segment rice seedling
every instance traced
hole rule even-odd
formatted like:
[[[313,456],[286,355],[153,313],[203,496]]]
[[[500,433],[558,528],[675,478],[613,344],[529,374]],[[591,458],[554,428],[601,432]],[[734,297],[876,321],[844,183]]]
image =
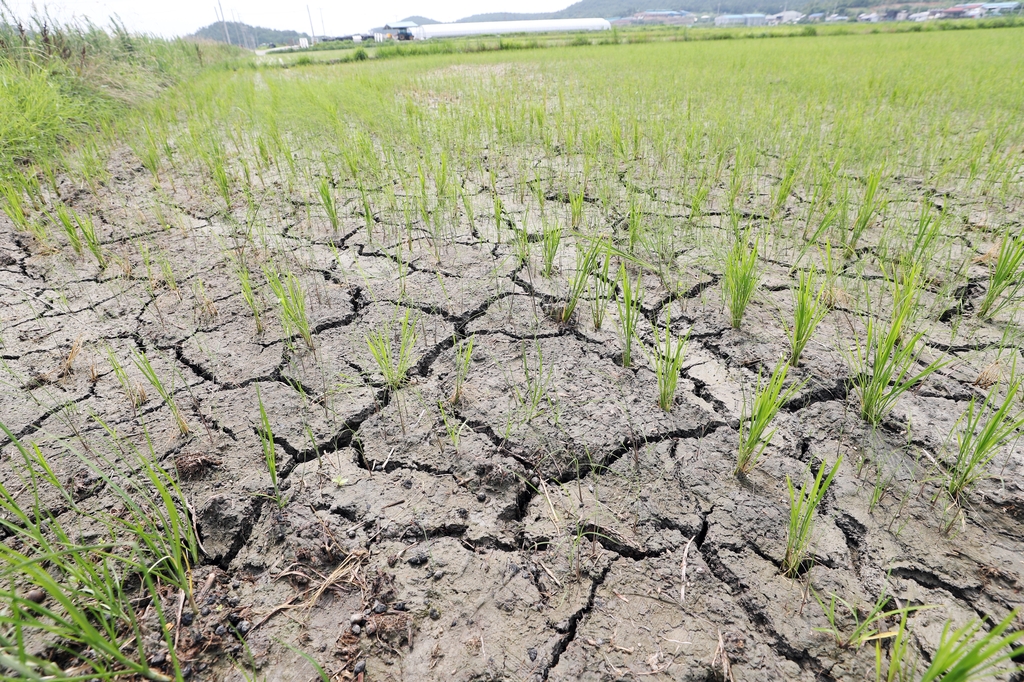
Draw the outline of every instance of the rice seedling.
[[[878,210],[885,204],[878,199],[878,191],[881,180],[882,171],[879,169],[870,174],[867,179],[864,197],[860,207],[848,234],[845,244],[847,255],[852,257],[855,253],[858,244],[865,230]]]
[[[842,462],[841,455],[825,477],[827,463],[822,460],[817,474],[812,480],[804,483],[797,492],[788,475],[786,479],[790,505],[790,514],[787,535],[787,544],[783,564],[783,572],[790,577],[795,577],[802,571],[813,540],[815,521],[817,510]]]
[[[565,324],[569,323],[578,305],[580,298],[587,289],[591,275],[596,268],[601,253],[605,248],[604,240],[594,239],[585,250],[578,247],[576,254],[576,267],[569,281],[567,300],[558,310],[557,318],[560,323]]]
[[[72,216],[72,211],[65,204],[61,203],[55,207],[56,220],[55,222],[59,223],[68,238],[69,243],[76,254],[82,254],[82,242],[78,230],[77,224],[75,220]]]
[[[170,629],[174,619],[162,607],[161,584],[177,587],[183,595],[189,594],[189,569],[199,552],[193,529],[177,506],[184,497],[168,473],[157,465],[152,451],[144,455],[119,439],[113,429],[97,420],[115,439],[117,449],[124,455],[134,452],[143,469],[141,476],[130,474],[104,455],[72,453],[105,487],[122,508],[113,513],[81,510],[36,446],[28,448],[1,422],[0,429],[8,436],[24,462],[31,507],[27,512],[8,489],[0,484],[0,527],[10,541],[0,544],[0,580],[8,587],[0,588],[0,599],[8,607],[0,617],[0,662],[7,672],[24,679],[112,679],[129,675],[158,682],[169,682],[181,674]],[[105,536],[91,542],[73,541],[72,532],[42,507],[48,488],[59,495],[72,508],[107,530]],[[155,621],[159,627],[157,638],[167,647],[174,678],[149,665],[143,636]],[[60,656],[30,654],[25,640],[42,637]],[[138,603],[148,603],[154,620],[147,624]]]
[[[4,200],[3,209],[17,229],[28,232],[30,230],[28,217],[26,213],[21,192],[11,185],[7,183],[0,183],[0,194]]]
[[[133,413],[137,414],[137,408],[146,402],[148,398],[143,387],[139,384],[133,384],[129,378],[127,372],[111,348],[107,348],[108,361],[122,390],[132,409]]]
[[[615,292],[616,283],[609,276],[611,257],[611,244],[607,242],[603,261],[599,269],[594,273],[590,290],[593,327],[599,331],[602,327],[608,304]]]
[[[292,272],[285,273],[283,277],[270,265],[264,264],[263,269],[266,280],[278,301],[281,312],[281,322],[286,335],[298,334],[311,351],[315,347],[306,312],[305,294],[296,276]]]
[[[570,192],[569,197],[571,224],[573,229],[578,229],[582,226],[583,218],[583,211],[585,194],[583,188],[576,192]]]
[[[737,465],[733,475],[746,475],[757,466],[765,450],[774,436],[776,429],[766,432],[780,409],[788,400],[806,385],[808,379],[791,385],[788,389],[783,390],[790,364],[784,360],[780,360],[765,382],[759,371],[755,392],[750,402],[744,396],[739,428],[739,443]]]
[[[86,241],[86,245],[96,261],[101,270],[107,268],[107,260],[99,241],[92,219],[88,216],[75,214],[74,218],[79,229]]]
[[[798,365],[801,356],[819,323],[827,315],[828,309],[823,300],[825,286],[816,287],[816,275],[813,269],[809,271],[800,273],[798,286],[792,289],[794,305],[794,313],[793,326],[786,331],[790,341],[790,351],[789,364],[794,367]]]
[[[1024,425],[1024,410],[1014,412],[1014,401],[1021,388],[1022,380],[1017,378],[1009,381],[1000,406],[996,408],[998,383],[991,388],[982,403],[978,405],[976,396],[972,396],[965,411],[959,418],[954,428],[958,449],[945,472],[944,489],[954,503],[961,503],[975,483],[990,476],[988,466],[1007,442],[1019,436],[1019,431]]]
[[[549,225],[545,225],[543,229],[542,242],[543,249],[542,253],[543,257],[543,265],[541,271],[541,277],[550,278],[553,271],[554,262],[560,243],[562,235],[562,228],[557,222]]]
[[[453,342],[453,350],[455,357],[455,384],[452,394],[448,400],[449,404],[456,405],[461,398],[463,387],[467,378],[472,357],[473,348],[475,341],[475,335],[470,337],[460,344]]]
[[[407,309],[400,319],[398,329],[393,333],[391,329],[375,329],[366,338],[368,348],[389,389],[397,391],[408,379],[408,372],[413,364],[413,352],[417,338],[416,321],[410,318],[411,312]],[[392,336],[398,345],[395,350]]]
[[[256,390],[260,417],[260,425],[258,432],[273,490],[273,499],[279,508],[283,508],[288,503],[281,495],[279,490],[276,452],[276,447],[272,427],[257,384]]]
[[[1002,620],[986,631],[984,619],[975,619],[960,628],[953,629],[951,623],[947,622],[943,629],[938,647],[931,657],[930,665],[916,679],[920,682],[935,682],[942,681],[972,682],[1021,671],[1024,667],[1017,662],[1024,653],[1024,630],[1011,630],[1020,612],[1015,609]]]
[[[521,392],[517,384],[512,386],[512,393],[520,409],[522,422],[527,423],[541,413],[541,403],[546,402],[550,404],[550,399],[548,395],[548,388],[551,382],[551,369],[545,365],[542,349],[539,341],[535,341],[535,361],[532,366],[528,359],[525,344],[521,356],[521,364],[525,381],[525,387]]]
[[[884,587],[878,598],[866,612],[832,592],[827,602],[823,600],[815,593],[814,597],[830,625],[826,628],[815,628],[816,631],[825,632],[833,636],[835,643],[842,648],[859,648],[870,642],[883,640],[897,636],[900,632],[888,629],[888,620],[897,617],[904,618],[908,615],[922,609],[931,608],[923,605],[914,605],[885,610],[893,600],[885,591]],[[853,620],[853,629],[846,633],[842,626],[842,610],[846,611]]]
[[[680,339],[674,339],[671,329],[671,305],[666,305],[664,336],[663,338],[656,325],[652,325],[655,339],[655,348],[650,361],[656,372],[658,391],[658,404],[661,409],[667,412],[671,411],[674,404],[676,388],[684,360],[689,332]]]
[[[170,410],[181,435],[186,437],[190,432],[190,428],[179,408],[174,398],[173,384],[170,389],[164,386],[144,351],[133,351],[133,360],[135,365],[161,397]]]
[[[235,271],[239,281],[240,290],[243,300],[252,313],[256,327],[256,333],[261,335],[264,330],[262,319],[262,303],[258,298],[252,286],[250,275],[248,268],[240,259],[236,264]]]
[[[339,223],[338,212],[331,185],[327,178],[321,178],[317,184],[317,188],[321,203],[329,220],[331,226],[334,231],[337,231]]]
[[[622,350],[621,363],[623,367],[630,367],[632,363],[632,347],[633,341],[636,337],[636,327],[642,315],[642,301],[643,295],[642,272],[638,272],[635,284],[630,281],[629,276],[624,264],[620,268],[618,280],[622,293],[621,297],[616,299],[619,325],[622,336]]]
[[[633,193],[630,197],[630,204],[627,218],[628,240],[628,249],[630,254],[635,254],[636,250],[636,246],[644,241],[644,236],[643,213],[641,205],[637,196]]]
[[[754,242],[753,249],[747,246],[747,235],[737,235],[725,261],[722,288],[726,305],[729,311],[731,324],[734,329],[740,328],[744,313],[759,284],[758,259],[758,240]]]
[[[981,319],[990,319],[1009,306],[1024,288],[1024,236],[1011,234],[1008,227],[1004,232],[995,265],[990,271],[988,288],[978,308],[978,314]]]
[[[919,362],[924,349],[922,344],[923,332],[908,335],[908,321],[912,317],[917,298],[916,284],[912,282],[903,287],[893,283],[893,312],[887,325],[870,317],[866,319],[865,339],[863,343],[857,337],[851,363],[855,375],[853,379],[854,388],[860,403],[861,416],[870,424],[877,425],[889,414],[902,394],[912,389],[949,362],[940,357],[916,372],[912,370]]]

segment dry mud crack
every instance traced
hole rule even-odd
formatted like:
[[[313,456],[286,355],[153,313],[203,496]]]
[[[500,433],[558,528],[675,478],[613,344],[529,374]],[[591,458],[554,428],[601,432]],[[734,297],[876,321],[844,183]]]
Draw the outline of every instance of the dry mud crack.
[[[366,186],[307,161],[306,174],[287,171],[291,159],[261,163],[259,181],[231,190],[228,206],[188,162],[152,178],[126,148],[112,153],[107,182],[88,192],[61,176],[49,197],[95,219],[106,268],[57,240],[41,245],[0,214],[0,359],[5,370],[0,419],[14,436],[0,438],[0,483],[26,508],[37,504],[86,541],[104,536],[91,513],[122,513],[113,485],[146,475],[141,451],[179,480],[184,514],[201,544],[192,573],[199,613],[173,624],[189,679],[309,680],[314,670],[287,640],[340,680],[616,680],[621,679],[858,681],[875,679],[874,649],[842,647],[820,630],[828,624],[814,595],[836,595],[868,607],[883,590],[901,604],[942,606],[915,616],[914,647],[934,651],[946,620],[961,624],[976,616],[1000,619],[1020,605],[1024,566],[1024,456],[1012,447],[998,459],[998,477],[979,481],[962,511],[937,501],[938,478],[948,462],[950,435],[989,368],[1011,366],[1014,315],[966,323],[988,289],[985,258],[998,240],[992,232],[949,241],[968,273],[951,290],[938,272],[921,289],[921,368],[940,356],[950,361],[916,387],[873,429],[859,417],[851,346],[866,330],[858,296],[888,300],[892,249],[881,218],[871,220],[834,271],[827,314],[790,378],[807,382],[782,406],[760,466],[735,476],[739,429],[750,393],[790,348],[782,320],[793,319],[793,279],[811,270],[799,246],[770,244],[757,260],[762,280],[738,330],[730,324],[715,258],[736,232],[732,220],[795,227],[811,203],[796,193],[773,199],[780,169],[763,173],[731,199],[728,173],[709,182],[701,210],[639,152],[602,170],[618,180],[584,191],[573,180],[585,163],[538,141],[509,150],[510,165],[466,166],[446,194],[441,175],[420,181],[426,208],[396,180]],[[575,314],[561,321],[574,273],[597,234],[616,248],[624,273],[642,288],[632,366],[624,367],[617,274],[589,278]],[[843,462],[818,511],[811,553],[795,579],[783,574],[790,504],[786,480],[803,481],[842,456]],[[670,410],[659,409],[656,353],[666,320],[688,343]],[[403,319],[416,331],[399,381],[388,381],[367,338],[375,331],[398,354]],[[674,236],[663,244],[652,234],[632,259],[629,210],[642,194],[646,218]],[[946,202],[968,216],[983,200],[1007,224],[1020,225],[1020,205],[953,195]],[[919,186],[890,176],[886,189],[914,214],[932,197]],[[290,322],[270,283],[275,274],[302,299],[305,330]],[[545,225],[567,225],[550,277],[542,274]],[[595,327],[591,307],[602,281],[611,294],[604,323]],[[316,195],[320,175],[339,205],[333,224]],[[243,292],[240,268],[255,284],[261,330]],[[59,487],[36,490],[42,460]],[[26,462],[13,440],[38,450],[40,460]]]

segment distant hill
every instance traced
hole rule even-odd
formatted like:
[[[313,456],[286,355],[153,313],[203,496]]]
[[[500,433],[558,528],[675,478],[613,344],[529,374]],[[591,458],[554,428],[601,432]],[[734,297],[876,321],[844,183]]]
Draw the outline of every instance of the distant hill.
[[[777,12],[785,9],[799,9],[806,3],[800,1],[770,0],[652,0],[648,3],[642,0],[581,0],[559,11],[547,13],[490,13],[474,15],[458,20],[462,22],[577,18],[593,17],[608,18],[629,16],[643,10],[684,10],[697,13],[715,13]]]
[[[414,15],[406,18],[401,21],[406,22],[413,22],[419,25],[426,25],[442,23],[432,19],[426,17]]]
[[[231,44],[251,48],[269,44],[284,45],[297,44],[300,38],[308,38],[307,34],[289,30],[278,30],[248,25],[240,22],[226,22],[227,33]],[[227,42],[225,36],[224,23],[216,22],[196,31],[191,37],[209,40],[223,43]]]

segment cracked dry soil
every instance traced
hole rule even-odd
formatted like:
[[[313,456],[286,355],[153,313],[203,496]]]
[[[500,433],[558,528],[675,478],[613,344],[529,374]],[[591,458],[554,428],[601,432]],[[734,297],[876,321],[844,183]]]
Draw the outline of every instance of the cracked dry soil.
[[[242,670],[274,680],[310,680],[315,670],[286,641],[312,656],[336,679],[397,680],[721,679],[726,668],[734,680],[874,680],[874,651],[842,649],[820,631],[826,622],[810,591],[870,605],[884,587],[902,603],[942,605],[917,615],[914,636],[923,651],[935,648],[944,622],[982,615],[1000,618],[1021,602],[1024,503],[1019,453],[1000,463],[1003,478],[980,486],[960,532],[943,533],[943,510],[922,481],[969,397],[999,332],[982,329],[971,344],[949,344],[950,329],[937,322],[926,341],[956,360],[902,401],[884,427],[871,432],[858,417],[839,343],[860,322],[840,305],[827,316],[795,374],[811,381],[781,412],[764,462],[747,477],[732,476],[742,395],[788,346],[775,316],[792,314],[786,261],[763,259],[765,284],[736,332],[721,309],[719,276],[694,267],[689,285],[674,294],[647,276],[640,338],[648,347],[668,305],[678,334],[691,330],[686,361],[673,411],[658,410],[656,377],[642,354],[633,368],[622,368],[613,305],[601,330],[582,311],[571,325],[556,325],[544,311],[561,298],[574,246],[563,244],[562,271],[549,281],[519,263],[493,229],[463,225],[438,262],[420,235],[397,264],[395,241],[368,238],[354,203],[336,231],[298,200],[284,201],[268,224],[281,260],[298,264],[316,349],[286,335],[271,311],[258,335],[226,257],[239,223],[205,207],[211,200],[165,181],[160,190],[126,150],[112,160],[113,181],[93,195],[62,183],[63,200],[96,218],[107,250],[123,260],[105,270],[66,251],[44,251],[0,216],[3,359],[11,382],[0,395],[2,419],[21,441],[35,442],[86,509],[113,504],[68,449],[89,452],[106,438],[98,417],[140,448],[149,440],[163,466],[178,471],[202,545],[202,562],[193,570],[201,611],[179,633],[187,673],[194,679],[243,679]],[[841,455],[845,461],[819,512],[811,568],[796,580],[781,575],[788,510],[785,476],[799,480]],[[408,384],[388,391],[364,341],[369,330],[393,324],[398,311],[411,310],[419,332]],[[140,387],[146,383],[128,360],[143,351],[172,390],[192,432],[181,437],[166,403],[153,394],[133,409],[107,360],[109,348]],[[284,505],[277,506],[261,448],[257,389],[271,420]],[[172,258],[177,290],[153,281],[136,246],[142,241]],[[470,368],[458,402],[450,404],[456,373],[454,345],[474,339]],[[0,454],[0,483],[22,493],[20,463],[7,439]],[[480,178],[464,183],[482,225],[492,204],[489,186]],[[521,225],[532,208],[517,202],[509,178],[501,180],[509,221]],[[872,506],[876,462],[893,475],[894,485]],[[528,414],[514,396],[540,381],[544,395]],[[179,223],[167,229],[153,218],[156,203],[176,209]],[[725,219],[708,210],[701,229],[719,232]],[[56,498],[43,501],[57,517],[74,524]],[[60,368],[76,343],[81,348],[68,371]],[[614,237],[625,228],[621,219],[606,226]],[[455,439],[446,432],[445,419],[460,426]]]

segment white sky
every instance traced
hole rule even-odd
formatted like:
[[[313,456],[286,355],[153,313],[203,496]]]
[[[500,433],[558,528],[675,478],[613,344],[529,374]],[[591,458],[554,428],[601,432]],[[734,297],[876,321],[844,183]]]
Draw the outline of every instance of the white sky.
[[[472,14],[502,11],[527,12],[555,11],[571,4],[573,0],[227,0],[221,0],[226,18],[240,20],[251,25],[310,32],[310,22],[307,12],[307,1],[316,34],[338,35],[361,31],[412,15],[426,16],[438,21],[452,21]],[[129,30],[165,36],[186,35],[216,20],[216,0],[103,0],[8,0],[8,4],[17,16],[26,17],[34,7],[45,8],[53,16],[64,19],[74,16],[90,18],[94,23],[107,26],[109,17],[117,14]]]

